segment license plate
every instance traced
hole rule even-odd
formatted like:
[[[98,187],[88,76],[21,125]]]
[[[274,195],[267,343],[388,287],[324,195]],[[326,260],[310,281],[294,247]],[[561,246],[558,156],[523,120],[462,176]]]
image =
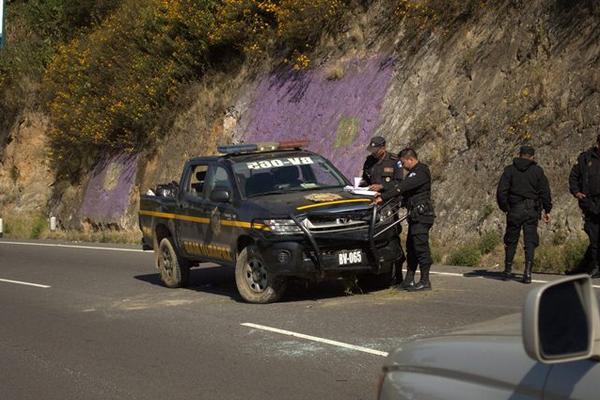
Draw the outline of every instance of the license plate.
[[[338,257],[339,265],[345,265],[358,264],[362,263],[362,251],[360,250],[354,250],[350,251],[342,251],[338,252]]]

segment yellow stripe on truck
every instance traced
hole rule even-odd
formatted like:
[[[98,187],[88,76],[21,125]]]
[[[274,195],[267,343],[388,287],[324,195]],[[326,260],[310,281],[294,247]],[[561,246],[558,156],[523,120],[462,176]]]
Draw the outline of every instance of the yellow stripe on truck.
[[[210,218],[196,217],[190,216],[171,213],[158,212],[154,211],[150,211],[140,210],[139,215],[150,216],[168,219],[175,219],[192,222],[200,223],[205,224],[210,224]]]
[[[196,217],[185,215],[152,211],[140,210],[139,215],[156,217],[161,218],[169,219],[173,219],[204,224],[210,224],[211,222],[210,218],[200,217]],[[251,224],[250,222],[230,220],[221,219],[219,223],[223,226],[246,228],[248,229],[253,227],[256,229],[268,230],[268,227],[263,224]]]
[[[366,202],[372,202],[372,199],[368,199],[365,198],[361,199],[353,199],[341,200],[325,202],[297,207],[297,210],[302,210],[319,207],[332,205],[349,203]]]

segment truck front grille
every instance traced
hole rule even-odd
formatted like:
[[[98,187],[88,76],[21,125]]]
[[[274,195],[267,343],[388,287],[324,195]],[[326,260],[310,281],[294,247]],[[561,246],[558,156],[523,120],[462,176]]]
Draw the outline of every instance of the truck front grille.
[[[359,214],[341,215],[325,215],[312,216],[310,215],[302,221],[303,225],[312,233],[329,233],[353,231],[360,230],[368,228],[369,224],[367,217],[364,213]]]

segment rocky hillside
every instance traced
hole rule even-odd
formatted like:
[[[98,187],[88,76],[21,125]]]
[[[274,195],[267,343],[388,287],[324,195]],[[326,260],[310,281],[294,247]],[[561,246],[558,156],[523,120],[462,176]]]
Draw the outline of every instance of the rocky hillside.
[[[387,138],[394,151],[411,144],[432,168],[435,179],[434,194],[438,218],[434,234],[438,260],[462,264],[495,263],[502,249],[498,241],[504,218],[495,206],[495,186],[504,165],[510,162],[519,144],[527,143],[537,147],[539,163],[546,168],[554,192],[556,208],[551,226],[541,229],[546,246],[542,248],[539,269],[562,268],[580,255],[581,217],[567,190],[567,174],[578,153],[592,144],[600,129],[600,7],[592,0],[471,1],[401,0],[348,2],[339,23],[320,33],[313,47],[286,63],[283,50],[270,47],[260,60],[215,65],[178,88],[178,101],[169,106],[170,119],[161,122],[156,140],[123,152],[113,147],[94,153],[75,179],[59,174],[45,146],[52,146],[47,137],[57,122],[43,106],[23,113],[12,127],[0,161],[0,211],[14,220],[19,215],[57,215],[64,229],[101,228],[135,230],[138,194],[159,182],[177,179],[183,163],[190,156],[215,152],[217,143],[248,142],[304,137],[311,140],[310,148],[327,156],[349,177],[359,173],[368,138],[379,133]]]

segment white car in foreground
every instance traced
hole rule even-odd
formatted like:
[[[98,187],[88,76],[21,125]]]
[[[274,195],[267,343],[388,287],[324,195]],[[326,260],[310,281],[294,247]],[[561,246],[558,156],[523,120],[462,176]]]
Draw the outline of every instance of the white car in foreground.
[[[447,335],[415,341],[405,345],[391,354],[384,364],[379,391],[379,400],[411,400],[415,399],[438,400],[482,400],[505,399],[515,400],[536,399],[576,399],[595,400],[600,399],[600,318],[597,299],[590,278],[584,274],[555,281],[533,289],[528,295],[522,315],[516,314],[485,323],[475,325]]]

